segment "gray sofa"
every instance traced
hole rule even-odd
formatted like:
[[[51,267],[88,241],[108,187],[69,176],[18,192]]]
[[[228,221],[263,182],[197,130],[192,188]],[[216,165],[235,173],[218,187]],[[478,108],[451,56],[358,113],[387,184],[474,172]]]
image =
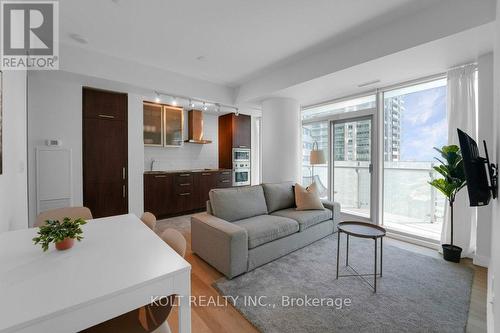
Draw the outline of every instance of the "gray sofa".
[[[295,199],[293,189],[293,182],[274,184],[265,184],[256,186],[210,190],[209,196],[211,200],[207,202],[207,212],[194,215],[191,219],[191,235],[192,249],[195,253],[230,279],[276,259],[333,233],[339,220],[340,207],[338,203],[323,201],[324,210],[296,211],[295,206]]]

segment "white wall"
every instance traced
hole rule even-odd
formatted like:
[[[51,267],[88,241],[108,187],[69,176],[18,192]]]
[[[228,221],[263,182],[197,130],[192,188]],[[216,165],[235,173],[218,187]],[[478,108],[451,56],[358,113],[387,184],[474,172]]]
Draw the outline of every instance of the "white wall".
[[[129,168],[129,211],[136,214],[143,214],[143,178],[144,154],[142,138],[142,123],[143,119],[142,106],[143,96],[132,88],[109,81],[61,72],[47,71],[34,71],[29,73],[28,80],[29,97],[28,104],[28,153],[29,191],[29,215],[30,225],[33,224],[36,214],[35,148],[40,145],[44,145],[45,139],[61,139],[63,147],[72,149],[72,205],[83,205],[82,132],[82,87],[87,86],[129,93],[128,98],[128,134],[129,154],[128,158]]]
[[[28,227],[27,202],[27,183],[26,160],[26,72],[22,71],[5,71],[3,74],[3,93],[2,136],[3,144],[2,148],[3,152],[3,172],[0,176],[0,232]]]
[[[299,181],[300,173],[300,159],[302,145],[300,141],[300,107],[298,101],[290,98],[272,98],[262,102],[262,182],[272,183],[286,181]]]
[[[493,126],[492,122],[493,116],[493,105],[494,101],[493,92],[493,53],[489,53],[478,57],[478,143],[482,148],[482,141],[486,140],[489,149],[492,149],[493,139]],[[491,250],[491,229],[492,205],[478,207],[477,214],[476,252],[474,258],[474,264],[487,267],[489,263]]]
[[[154,147],[144,147],[144,166],[145,170],[150,170],[152,158],[155,158],[155,170],[179,170],[190,169],[213,168],[218,168],[218,115],[204,113],[204,139],[212,140],[212,144],[196,144],[186,143],[181,147],[172,148]],[[183,139],[188,139],[188,120],[187,111],[184,111],[184,130]]]
[[[491,243],[492,244],[490,266],[488,272],[488,297],[487,308],[488,332],[492,333],[500,331],[500,240],[500,207],[499,200],[493,200],[492,206],[493,212],[492,224]],[[492,160],[497,163],[500,156],[500,1],[497,1],[496,17],[497,17],[496,41],[494,55],[494,118],[493,122],[494,130],[494,139],[493,156]]]

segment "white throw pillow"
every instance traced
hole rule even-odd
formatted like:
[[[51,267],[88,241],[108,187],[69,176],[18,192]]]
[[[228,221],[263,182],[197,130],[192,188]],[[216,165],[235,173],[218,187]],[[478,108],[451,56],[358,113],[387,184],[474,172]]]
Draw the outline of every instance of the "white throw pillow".
[[[306,188],[296,182],[295,187],[295,201],[297,206],[296,210],[320,210],[324,209],[324,207],[319,196],[319,192],[317,186],[314,181],[310,186]]]

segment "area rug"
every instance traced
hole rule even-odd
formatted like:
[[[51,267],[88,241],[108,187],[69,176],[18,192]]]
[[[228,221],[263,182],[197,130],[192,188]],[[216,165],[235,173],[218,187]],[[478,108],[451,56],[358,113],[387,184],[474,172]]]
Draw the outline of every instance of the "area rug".
[[[335,234],[232,280],[222,278],[215,283],[215,287],[259,330],[266,333],[277,332],[297,333],[306,332],[464,332],[467,322],[473,273],[471,268],[384,244],[384,258],[383,277],[379,279],[376,294],[358,277],[346,277],[335,280],[337,239]],[[373,239],[358,239],[351,237],[350,244],[349,262],[358,272],[373,273]],[[345,238],[341,242],[341,274],[351,274],[351,270],[345,266]]]

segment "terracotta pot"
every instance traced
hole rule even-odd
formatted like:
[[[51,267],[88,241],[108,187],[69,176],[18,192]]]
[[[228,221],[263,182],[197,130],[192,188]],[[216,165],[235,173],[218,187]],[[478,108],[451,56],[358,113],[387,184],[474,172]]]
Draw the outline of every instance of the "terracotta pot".
[[[70,249],[74,244],[74,239],[72,238],[65,238],[63,241],[57,242],[55,244],[56,249],[60,251]]]

